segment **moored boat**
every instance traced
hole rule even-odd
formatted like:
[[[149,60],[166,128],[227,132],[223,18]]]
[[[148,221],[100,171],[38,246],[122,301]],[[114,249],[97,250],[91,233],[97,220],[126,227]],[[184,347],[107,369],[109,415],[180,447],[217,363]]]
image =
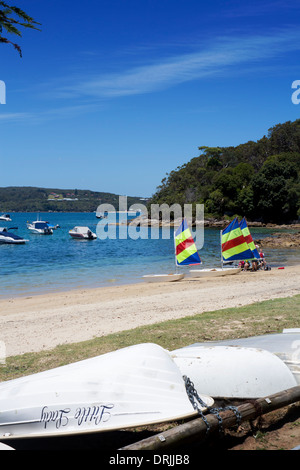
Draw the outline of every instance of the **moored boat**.
[[[9,214],[4,214],[0,215],[0,221],[10,221],[12,220]]]
[[[90,227],[80,226],[75,226],[74,228],[69,231],[70,236],[75,239],[77,239],[84,240],[82,239],[88,240],[92,240],[97,238],[97,235],[88,228]]]
[[[1,227],[0,230],[0,244],[25,244],[25,242],[29,240],[27,240],[17,235],[14,232],[10,231],[14,229],[13,227],[11,228]]]
[[[53,234],[53,230],[49,227],[49,225],[46,221],[36,220],[38,221],[29,222],[27,223],[27,227],[31,232],[32,233],[37,234],[48,235]]]

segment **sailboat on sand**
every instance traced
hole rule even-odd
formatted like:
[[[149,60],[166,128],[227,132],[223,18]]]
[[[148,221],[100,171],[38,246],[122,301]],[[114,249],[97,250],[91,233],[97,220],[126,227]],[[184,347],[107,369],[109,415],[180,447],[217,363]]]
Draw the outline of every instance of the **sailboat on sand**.
[[[190,275],[193,277],[212,277],[230,275],[239,273],[241,271],[241,267],[227,267],[223,265],[230,262],[245,260],[257,259],[259,256],[251,235],[245,218],[239,223],[237,216],[225,229],[220,231],[221,262],[221,267],[219,268],[190,270]]]
[[[197,265],[201,264],[202,262],[198,253],[197,248],[187,223],[185,217],[175,232],[174,236],[175,254],[175,266],[179,267]],[[176,273],[168,274],[144,275],[143,279],[148,282],[155,282],[176,281],[180,280],[184,278],[185,274],[177,272]]]

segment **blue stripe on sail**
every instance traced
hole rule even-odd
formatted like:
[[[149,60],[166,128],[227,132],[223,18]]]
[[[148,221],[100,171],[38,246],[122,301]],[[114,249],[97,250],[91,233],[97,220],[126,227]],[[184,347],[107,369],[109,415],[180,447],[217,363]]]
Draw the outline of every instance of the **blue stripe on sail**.
[[[182,222],[178,228],[175,233],[175,236],[178,236],[179,234],[187,229],[188,229],[188,225],[185,218],[184,220],[183,218]]]
[[[222,234],[225,234],[237,228],[239,228],[239,226],[238,219],[236,218],[234,219],[233,219],[231,223],[222,231]]]
[[[249,249],[240,253],[227,258],[225,259],[223,256],[223,260],[228,261],[241,260],[245,260],[249,259],[250,260],[254,258],[252,251]]]
[[[189,265],[198,264],[202,264],[200,257],[197,251],[196,253],[195,253],[191,255],[187,258],[185,258],[180,264],[176,259],[176,264],[179,266]]]

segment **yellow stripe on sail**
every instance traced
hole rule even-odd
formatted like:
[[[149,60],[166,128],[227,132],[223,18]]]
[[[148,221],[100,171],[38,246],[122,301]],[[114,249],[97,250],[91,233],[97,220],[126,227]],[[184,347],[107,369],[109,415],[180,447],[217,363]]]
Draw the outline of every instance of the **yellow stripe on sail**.
[[[189,228],[187,228],[187,229],[183,231],[178,235],[175,238],[175,243],[176,247],[178,245],[187,239],[191,237],[191,233]]]
[[[247,243],[243,243],[237,246],[227,250],[222,252],[224,259],[227,259],[235,255],[237,255],[247,250],[248,249],[248,245]]]
[[[191,245],[191,246],[182,251],[181,253],[177,255],[177,259],[178,263],[181,263],[183,260],[197,252],[197,249],[195,245]]]
[[[223,244],[230,240],[231,240],[240,236],[241,235],[241,231],[240,228],[239,228],[232,230],[226,234],[222,234],[222,238],[221,243]]]

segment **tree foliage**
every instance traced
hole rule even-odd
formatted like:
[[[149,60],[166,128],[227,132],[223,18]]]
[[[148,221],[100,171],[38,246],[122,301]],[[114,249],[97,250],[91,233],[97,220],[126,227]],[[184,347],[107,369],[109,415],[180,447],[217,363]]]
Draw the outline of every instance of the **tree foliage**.
[[[22,54],[21,47],[17,44],[11,41],[6,37],[3,36],[3,32],[16,35],[20,37],[22,36],[20,28],[29,28],[33,29],[38,30],[37,25],[41,24],[37,22],[31,17],[21,9],[15,6],[11,6],[6,2],[0,0],[0,43],[11,44],[19,53],[22,58]]]
[[[164,178],[150,202],[160,204],[164,203],[171,204],[200,203],[204,204],[206,215],[212,215],[218,217],[236,214],[246,217],[250,220],[258,220],[266,222],[288,222],[296,220],[300,217],[300,119],[295,121],[276,125],[269,130],[267,135],[256,142],[252,141],[233,147],[198,147],[201,153],[182,166],[171,172]]]
[[[64,189],[58,189],[31,187],[0,187],[0,213],[7,212],[45,212],[49,211],[66,212],[94,212],[100,204],[112,204],[118,211],[119,203],[119,195],[111,193],[91,191],[92,190]],[[140,203],[140,197],[127,196],[128,209],[133,204]]]

